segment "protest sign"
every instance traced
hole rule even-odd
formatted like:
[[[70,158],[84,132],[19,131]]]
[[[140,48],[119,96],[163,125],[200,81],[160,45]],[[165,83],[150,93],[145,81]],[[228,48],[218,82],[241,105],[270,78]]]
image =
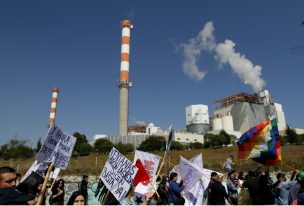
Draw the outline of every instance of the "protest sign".
[[[203,174],[202,171],[197,165],[193,164],[186,159],[182,157],[180,157],[180,164],[178,169],[181,176],[184,177],[184,181],[186,189],[189,191],[200,179]]]
[[[146,171],[149,175],[151,179],[156,175],[157,169],[159,165],[160,159],[160,157],[156,155],[146,152],[138,151],[140,150],[135,150],[135,152],[133,164],[135,164],[138,159],[140,160]]]
[[[140,150],[135,150],[134,160],[133,164],[135,164],[137,160],[140,160],[145,170],[148,174],[150,178],[150,180],[149,184],[144,183],[140,183],[136,186],[135,191],[141,194],[143,194],[147,197],[149,197],[153,195],[156,190],[157,190],[156,185],[153,186],[155,187],[153,190],[152,184],[153,180],[156,180],[156,174],[158,166],[159,166],[160,158],[159,156],[146,152],[138,151]]]
[[[200,153],[200,154],[190,159],[189,162],[190,162],[198,166],[199,166],[200,169],[203,169],[203,162],[202,153]]]
[[[128,191],[138,170],[138,168],[134,165],[126,158],[115,148],[113,147],[109,155],[109,157],[101,173],[100,178],[103,182],[107,188],[108,188],[118,201],[120,201],[124,198]]]
[[[205,190],[202,180],[203,177],[201,177],[201,179],[196,182],[188,191],[188,189],[184,192],[185,204],[186,205],[202,205],[203,199],[203,194]],[[202,154],[199,154],[188,161],[195,165],[200,169],[203,170],[203,161]],[[179,171],[179,164],[172,169],[170,173],[175,172],[179,174],[177,182],[179,183],[181,180],[180,176],[181,176],[180,172]]]
[[[38,154],[37,155],[36,160],[39,162],[51,162],[54,166],[55,167],[62,169],[66,169],[72,153],[73,149],[74,146],[76,142],[76,138],[67,134],[63,133],[59,127],[53,124],[50,128],[44,143],[41,148]]]

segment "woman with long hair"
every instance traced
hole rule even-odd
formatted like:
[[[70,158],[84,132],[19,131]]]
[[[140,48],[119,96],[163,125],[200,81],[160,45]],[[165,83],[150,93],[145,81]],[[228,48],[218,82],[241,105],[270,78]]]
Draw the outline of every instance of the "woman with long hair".
[[[64,181],[63,179],[59,179],[59,180],[55,182],[53,186],[51,192],[52,190],[52,193],[50,197],[50,204],[53,205],[63,205],[64,203],[64,197],[65,193],[64,186]]]
[[[67,205],[85,205],[85,198],[83,192],[80,190],[76,190],[78,191],[73,192],[69,199],[67,203]]]

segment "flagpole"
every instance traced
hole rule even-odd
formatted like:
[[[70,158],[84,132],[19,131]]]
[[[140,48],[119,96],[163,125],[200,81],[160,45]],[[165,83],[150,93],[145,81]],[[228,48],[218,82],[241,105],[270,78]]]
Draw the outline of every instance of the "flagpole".
[[[106,205],[105,204],[108,199],[110,192],[110,190],[108,190],[102,202],[102,205]]]
[[[294,171],[298,170],[296,169],[282,161],[281,160],[281,165],[284,165],[288,168],[293,170]]]
[[[54,165],[50,164],[47,171],[42,187],[39,193],[38,198],[36,205],[41,205],[43,198],[43,197],[45,194],[47,183],[49,176],[53,168],[53,166]]]

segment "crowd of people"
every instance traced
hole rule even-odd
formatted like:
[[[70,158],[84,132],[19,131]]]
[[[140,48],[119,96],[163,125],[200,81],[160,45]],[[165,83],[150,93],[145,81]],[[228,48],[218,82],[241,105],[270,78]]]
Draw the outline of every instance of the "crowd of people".
[[[37,204],[37,200],[39,193],[40,195],[43,179],[38,174],[34,173],[27,177],[23,182],[19,183],[18,179],[21,177],[17,174],[15,169],[10,167],[0,167],[0,205],[33,205]],[[64,179],[59,179],[50,186],[49,205],[64,205],[65,190],[64,183]],[[81,183],[81,187],[77,190],[73,192],[69,199],[67,203],[69,205],[85,205],[87,202],[87,189],[86,187],[88,183],[88,175],[84,175]],[[48,194],[47,190],[42,196],[42,200],[41,205],[47,205],[46,201]]]
[[[304,171],[293,171],[288,179],[286,173],[277,172],[275,182],[268,170],[262,172],[261,166],[254,171],[250,171],[245,175],[243,171],[237,172],[233,169],[233,155],[227,159],[228,164],[224,164],[227,174],[227,178],[218,174],[217,172],[212,172],[210,176],[210,182],[204,193],[204,200],[201,204],[216,205],[223,205],[227,204],[236,205],[240,204],[245,205],[304,205]],[[184,197],[185,187],[185,183],[183,177],[179,177],[176,172],[168,173],[169,174],[157,178],[157,192],[147,199],[143,194],[135,193],[135,189],[132,185],[129,191],[124,198],[119,203],[111,193],[106,197],[102,203],[108,205],[182,205],[187,204]],[[9,167],[0,167],[0,205],[33,205],[37,203],[37,197],[40,192],[42,182],[34,178],[27,181],[31,184],[18,183],[19,176],[13,168]],[[63,179],[59,179],[53,183],[49,189],[50,193],[47,192],[43,195],[44,199],[41,205],[47,205],[46,199],[49,200],[48,204],[53,205],[63,205],[65,202],[65,183]],[[88,175],[84,174],[77,190],[72,193],[67,202],[67,205],[88,205]]]

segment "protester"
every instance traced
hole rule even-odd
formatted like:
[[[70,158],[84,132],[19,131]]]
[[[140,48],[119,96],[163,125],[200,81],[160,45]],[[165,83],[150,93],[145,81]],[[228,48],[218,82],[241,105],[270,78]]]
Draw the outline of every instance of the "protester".
[[[14,187],[8,187],[4,188],[1,188],[0,191],[0,205],[34,205],[35,203],[35,197],[36,196],[32,195],[25,194],[19,191]]]
[[[253,205],[258,205],[259,203],[259,198],[258,194],[259,188],[259,177],[255,177],[255,173],[253,171],[249,171],[247,177],[243,183],[242,186],[248,189],[250,197],[251,203]]]
[[[269,186],[268,183],[268,176],[266,175],[260,175],[258,181],[258,198],[259,204],[264,205],[273,205],[275,203],[274,198],[272,195],[271,188],[270,184]]]
[[[219,177],[216,172],[212,172],[211,174],[211,178],[213,175],[213,182],[212,184],[208,184],[210,185],[209,187],[210,193],[209,204],[214,205],[225,205],[225,198],[232,206],[232,203],[230,198],[227,193],[225,188],[221,182],[220,181]]]
[[[239,186],[238,181],[235,175],[235,173],[236,172],[232,171],[228,174],[227,184],[228,196],[230,197],[231,201],[233,204],[234,205],[238,205],[238,200],[239,196],[238,191]]]
[[[60,179],[54,183],[54,185],[51,190],[52,191],[52,195],[50,197],[50,204],[53,205],[63,205],[64,203],[64,197],[65,193],[64,186],[64,180],[62,179]]]
[[[286,181],[286,179],[285,174],[282,174],[280,178],[280,182],[277,187],[278,191],[278,194],[276,204],[281,205],[288,205],[288,201],[289,189],[292,183],[293,185],[295,182]]]
[[[183,184],[183,178],[182,178],[180,183],[178,183],[176,182],[178,178],[178,174],[174,172],[173,171],[170,175],[169,188],[167,196],[168,202],[168,204],[179,205],[184,205],[185,201],[185,200],[181,195],[181,193],[184,189],[185,188]]]
[[[296,177],[295,184],[290,187],[289,192],[289,204],[295,204],[293,203],[297,200],[298,196],[299,193],[301,189],[301,185],[303,185],[304,181],[304,171],[300,171],[297,175]],[[303,190],[303,187],[302,188]]]
[[[167,195],[169,190],[167,183],[168,183],[167,181],[167,177],[165,176],[163,176],[161,181],[158,187],[157,191],[160,197],[159,199],[158,197],[158,204],[162,204],[167,205],[168,203]]]
[[[301,182],[301,187],[299,193],[297,197],[297,204],[300,205],[304,205],[304,181]]]
[[[136,203],[134,197],[135,194],[133,185],[132,185],[129,190],[124,199],[123,198],[120,202],[121,205],[136,205]]]
[[[67,205],[86,205],[85,202],[85,198],[83,193],[81,192],[83,191],[78,190],[76,191],[74,191],[70,197],[67,203]]]
[[[244,181],[245,180],[244,173],[243,171],[240,171],[238,175],[237,179],[240,180]]]
[[[233,155],[230,155],[225,161],[223,165],[223,168],[227,171],[225,172],[229,173],[233,170],[234,164],[233,159]]]
[[[205,199],[207,194],[208,204],[212,204],[210,202],[211,194],[211,190],[210,188],[213,183],[215,183],[217,177],[217,173],[216,172],[212,172],[211,175],[210,181],[207,188],[206,189],[207,192],[204,193],[204,197]]]
[[[86,174],[83,174],[82,180],[79,185],[79,190],[81,190],[83,195],[84,195],[85,201],[86,206],[88,203],[88,190],[87,192],[88,186],[88,182],[89,184],[88,179],[88,174],[84,173]]]
[[[16,185],[16,181],[17,177],[15,169],[14,169],[10,167],[0,167],[0,189],[10,187],[15,187]]]

